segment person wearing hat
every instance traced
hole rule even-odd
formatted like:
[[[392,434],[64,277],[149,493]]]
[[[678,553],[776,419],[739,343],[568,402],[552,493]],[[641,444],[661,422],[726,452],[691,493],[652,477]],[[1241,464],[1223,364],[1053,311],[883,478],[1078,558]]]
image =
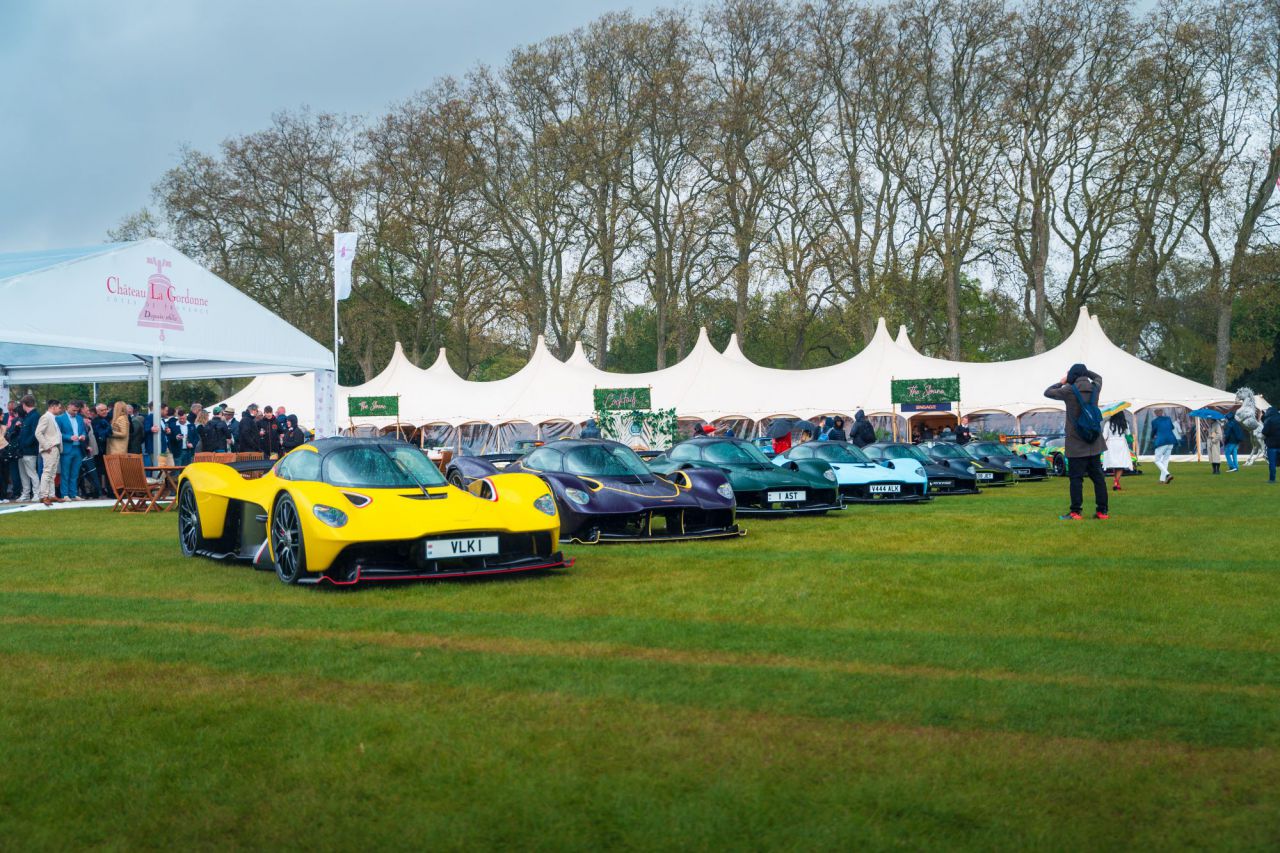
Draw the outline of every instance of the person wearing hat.
[[[1066,412],[1064,449],[1068,462],[1070,508],[1066,515],[1060,516],[1064,520],[1080,520],[1083,506],[1083,481],[1087,476],[1093,483],[1096,509],[1094,517],[1101,520],[1109,519],[1108,492],[1100,458],[1106,446],[1102,430],[1089,441],[1080,435],[1077,425],[1082,409],[1082,403],[1097,405],[1101,393],[1102,379],[1100,375],[1088,370],[1084,364],[1078,363],[1071,366],[1063,380],[1046,388],[1045,397],[1064,402]]]
[[[206,452],[224,453],[230,451],[231,439],[230,430],[223,415],[224,407],[220,405],[213,407],[212,416],[204,425],[202,438],[203,448]]]
[[[285,454],[307,442],[307,434],[299,428],[297,416],[289,413],[284,419],[284,425],[280,432],[280,445],[281,453]]]

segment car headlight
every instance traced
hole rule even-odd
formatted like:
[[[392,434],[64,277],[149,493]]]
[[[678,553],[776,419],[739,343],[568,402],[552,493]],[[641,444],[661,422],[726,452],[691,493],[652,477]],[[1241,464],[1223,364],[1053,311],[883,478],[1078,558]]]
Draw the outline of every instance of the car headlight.
[[[565,488],[565,495],[573,502],[580,505],[585,505],[589,503],[590,497],[588,493],[582,490],[574,488]]]
[[[829,481],[835,482],[836,478],[835,474],[832,470],[828,468],[823,474],[824,478]]]
[[[557,511],[554,500],[550,494],[544,494],[534,501],[534,507],[545,514],[551,516],[555,516]]]
[[[734,500],[734,493],[730,484],[728,483],[720,483],[716,489],[717,493],[723,498],[727,500]]]
[[[325,505],[314,505],[313,512],[316,518],[328,526],[335,528],[343,527],[348,521],[347,515],[339,509]]]
[[[976,476],[977,472],[976,466],[970,464],[967,468],[968,474]]]

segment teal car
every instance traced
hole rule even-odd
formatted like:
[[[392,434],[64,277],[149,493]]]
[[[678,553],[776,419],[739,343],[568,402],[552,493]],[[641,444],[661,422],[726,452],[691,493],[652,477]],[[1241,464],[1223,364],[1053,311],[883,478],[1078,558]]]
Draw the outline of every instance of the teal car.
[[[836,475],[828,463],[817,459],[794,460],[777,466],[750,442],[734,438],[696,437],[675,445],[671,449],[649,462],[649,468],[655,473],[670,477],[680,470],[713,469],[724,473],[735,496],[738,516],[817,514],[842,509]]]

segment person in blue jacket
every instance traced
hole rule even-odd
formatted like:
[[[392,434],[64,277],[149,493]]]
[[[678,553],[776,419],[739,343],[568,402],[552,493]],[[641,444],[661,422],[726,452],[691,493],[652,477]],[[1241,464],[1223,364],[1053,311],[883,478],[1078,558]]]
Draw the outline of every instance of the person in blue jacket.
[[[1174,448],[1181,436],[1179,428],[1167,414],[1165,410],[1159,409],[1151,424],[1152,442],[1154,449],[1154,463],[1160,471],[1159,482],[1167,484],[1172,482],[1173,477],[1169,472],[1169,466],[1170,458]]]
[[[1239,444],[1245,439],[1244,430],[1234,417],[1229,417],[1224,428],[1224,445],[1223,450],[1228,472],[1235,472],[1239,471],[1238,454]]]
[[[71,500],[84,500],[79,494],[78,482],[84,458],[84,452],[87,432],[90,427],[80,412],[78,403],[74,401],[68,403],[63,412],[56,416],[55,420],[62,435],[62,447],[59,463],[62,497]]]

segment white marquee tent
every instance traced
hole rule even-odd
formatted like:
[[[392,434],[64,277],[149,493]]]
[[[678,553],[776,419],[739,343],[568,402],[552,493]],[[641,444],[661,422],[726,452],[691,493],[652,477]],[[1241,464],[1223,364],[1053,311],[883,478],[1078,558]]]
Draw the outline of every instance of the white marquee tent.
[[[0,398],[7,397],[10,388],[45,383],[149,380],[150,399],[159,399],[161,378],[173,380],[332,370],[332,353],[229,284],[157,238],[74,249],[0,254]],[[314,387],[309,392],[309,408],[314,409]]]
[[[637,374],[609,373],[589,364],[579,345],[564,363],[556,359],[539,337],[529,362],[514,375],[494,382],[469,382],[453,373],[442,349],[430,369],[414,367],[398,344],[386,369],[362,386],[339,389],[338,409],[345,413],[347,395],[400,395],[400,423],[412,425],[525,424],[535,427],[558,422],[580,423],[592,416],[591,390],[596,387],[651,387],[654,407],[675,409],[680,416],[714,421],[735,420],[759,423],[775,416],[810,418],[831,414],[850,415],[859,408],[877,416],[891,416],[890,379],[959,376],[962,396],[957,408],[968,415],[1002,415],[1010,424],[1035,413],[1061,413],[1061,404],[1045,398],[1042,392],[1074,363],[1083,362],[1104,376],[1104,401],[1128,400],[1135,410],[1162,405],[1193,408],[1234,403],[1234,394],[1180,377],[1129,354],[1108,339],[1097,320],[1082,310],[1076,328],[1061,344],[1045,353],[1022,359],[992,363],[957,362],[923,356],[913,347],[903,327],[894,340],[882,319],[869,345],[845,362],[812,370],[779,370],[750,363],[733,337],[722,354],[714,348],[703,330],[688,357],[663,370]],[[250,401],[263,405],[283,402],[306,423],[311,413],[304,400],[308,377],[262,377],[227,402],[242,410]],[[398,419],[377,418],[359,422],[386,428]]]

